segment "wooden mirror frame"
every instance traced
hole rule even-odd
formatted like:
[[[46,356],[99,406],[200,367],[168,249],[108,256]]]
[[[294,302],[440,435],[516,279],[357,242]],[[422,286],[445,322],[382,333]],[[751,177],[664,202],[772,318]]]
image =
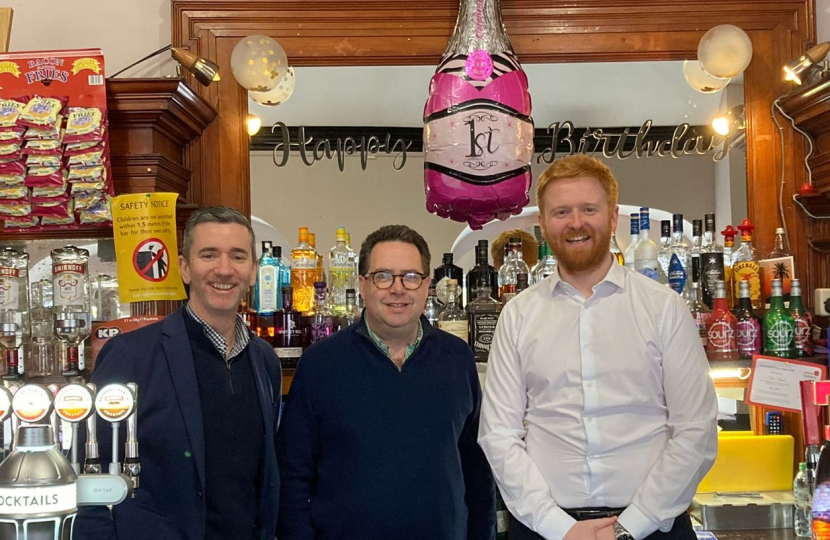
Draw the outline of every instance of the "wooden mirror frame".
[[[771,251],[775,228],[780,226],[778,200],[782,166],[780,139],[770,113],[773,100],[794,88],[783,80],[782,66],[815,42],[815,0],[704,0],[690,3],[671,0],[571,0],[564,2],[529,0],[500,0],[504,21],[516,52],[522,63],[674,60],[695,59],[699,39],[711,27],[728,22],[744,29],[752,39],[755,54],[744,76],[747,129],[747,179],[748,215],[756,227],[755,245],[760,255]],[[230,54],[240,38],[261,33],[279,40],[293,66],[389,65],[436,65],[455,25],[459,0],[363,0],[359,2],[336,0],[173,0],[172,43],[219,63],[223,78],[206,89],[191,81],[206,100],[217,107],[220,116],[188,151],[187,161],[194,173],[187,201],[199,205],[224,204],[250,213],[249,149],[245,122],[248,106],[247,95],[230,73]],[[794,206],[790,197],[807,178],[803,163],[805,144],[787,125],[784,139],[784,207],[792,248],[806,292],[827,285],[827,256],[808,247],[807,230],[812,227]],[[555,96],[555,89],[531,87],[534,100],[544,99],[547,92]],[[303,203],[285,200],[286,205]]]

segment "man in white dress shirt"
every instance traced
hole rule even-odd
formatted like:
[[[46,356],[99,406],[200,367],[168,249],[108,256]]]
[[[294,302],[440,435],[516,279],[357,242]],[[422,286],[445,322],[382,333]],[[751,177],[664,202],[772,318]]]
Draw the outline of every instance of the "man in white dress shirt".
[[[501,312],[490,355],[478,440],[490,463],[507,507],[515,517],[510,540],[695,540],[686,510],[700,481],[713,464],[717,452],[716,397],[697,329],[682,298],[669,288],[617,264],[609,251],[610,232],[616,229],[618,186],[609,168],[594,158],[578,155],[557,161],[540,176],[536,189],[541,230],[558,261],[558,272],[515,297]]]

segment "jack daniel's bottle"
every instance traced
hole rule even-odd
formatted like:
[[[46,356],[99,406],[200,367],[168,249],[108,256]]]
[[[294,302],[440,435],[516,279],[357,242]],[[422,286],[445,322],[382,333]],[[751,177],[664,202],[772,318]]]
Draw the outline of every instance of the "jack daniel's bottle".
[[[500,310],[500,304],[491,295],[490,274],[483,274],[480,279],[475,298],[466,306],[469,329],[469,342],[474,353],[476,362],[487,362]]]

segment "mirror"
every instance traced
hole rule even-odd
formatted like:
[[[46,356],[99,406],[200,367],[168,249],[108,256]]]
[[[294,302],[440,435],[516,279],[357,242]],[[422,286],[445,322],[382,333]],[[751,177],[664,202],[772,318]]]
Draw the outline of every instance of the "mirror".
[[[271,152],[254,150],[251,154],[251,213],[279,231],[271,239],[290,249],[295,245],[297,226],[309,226],[318,236],[318,251],[325,252],[334,244],[334,228],[344,225],[351,234],[355,250],[369,232],[386,223],[404,223],[416,229],[426,238],[435,259],[450,248],[466,225],[430,215],[424,208],[423,177],[423,154],[407,152],[404,166],[396,171],[402,160],[397,151],[370,158],[362,171],[359,155],[346,156],[342,173],[335,159],[323,159],[308,167],[294,150],[284,167],[277,167]],[[682,61],[568,64],[525,64],[533,105],[533,116],[537,130],[568,120],[578,127],[606,128],[605,132],[621,132],[623,127],[639,127],[650,118],[655,126],[676,126],[683,123],[707,127],[715,115],[743,102],[742,80],[735,80],[722,92],[704,95],[689,88],[682,75]],[[386,133],[385,127],[422,128],[421,116],[434,66],[398,66],[390,67],[295,67],[297,85],[292,98],[277,107],[264,107],[249,101],[249,111],[262,118],[264,133],[277,121],[290,126],[375,126],[378,136]],[[620,183],[620,203],[683,213],[688,222],[708,212],[716,212],[718,231],[730,223],[736,226],[747,214],[745,152],[734,147],[725,159],[715,162],[711,154],[702,156],[605,158]],[[534,180],[549,165],[540,159],[541,148],[537,147],[532,168]],[[622,218],[617,232],[622,249],[628,244],[628,218]],[[535,204],[535,182],[531,189],[531,205]],[[659,228],[651,232],[657,241]]]

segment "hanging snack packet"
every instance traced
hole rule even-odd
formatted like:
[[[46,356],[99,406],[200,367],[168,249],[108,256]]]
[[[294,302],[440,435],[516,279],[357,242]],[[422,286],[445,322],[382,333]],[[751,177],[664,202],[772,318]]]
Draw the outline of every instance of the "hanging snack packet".
[[[106,185],[104,181],[79,181],[71,183],[70,193],[74,196],[79,193],[88,192],[97,192],[99,196],[104,192]]]
[[[69,156],[66,162],[67,166],[72,167],[90,167],[104,164],[104,149],[100,149],[95,151],[89,151]]]
[[[6,216],[3,218],[5,230],[20,229],[25,229],[30,230],[39,226],[39,218],[32,216]]]
[[[5,200],[10,200],[27,199],[29,194],[28,190],[25,186],[21,185],[9,187],[0,187],[0,199]]]
[[[20,132],[21,128],[17,124],[18,117],[29,100],[28,96],[14,99],[4,99],[0,100],[0,130],[5,131],[11,131]]]
[[[102,165],[93,165],[95,166],[79,167],[74,167],[69,170],[69,182],[86,181],[102,181],[106,180],[106,168]]]
[[[20,113],[17,119],[17,124],[38,129],[45,129],[52,130],[56,128],[60,129],[60,114],[67,101],[67,97],[45,97],[36,95],[30,99]]]
[[[32,127],[28,128],[24,135],[24,140],[32,140],[36,139],[45,140],[56,140],[61,141],[63,136],[63,131],[61,128],[62,119],[63,119],[62,115],[58,115],[58,119],[55,125],[42,128],[36,128]]]
[[[10,187],[18,185],[23,185],[25,178],[25,174],[0,174],[0,187]]]
[[[58,139],[51,140],[47,139],[36,139],[32,140],[28,140],[23,148],[22,153],[25,154],[48,155],[53,155],[62,156],[62,148],[61,141]]]
[[[33,167],[28,169],[24,183],[28,187],[58,186],[64,184],[66,180],[67,172],[59,167]]]
[[[92,206],[79,212],[79,220],[81,224],[101,223],[112,222],[111,207],[111,202],[109,197],[102,198]]]
[[[31,215],[31,203],[27,200],[0,200],[0,215],[7,216],[27,216]]]
[[[66,144],[64,151],[64,155],[69,156],[84,153],[91,151],[104,150],[107,144],[103,141],[100,142],[94,141],[85,142]]]
[[[29,154],[26,160],[26,167],[61,167],[61,156],[53,154]]]
[[[103,141],[105,113],[102,109],[96,108],[70,108],[67,120],[66,130],[64,138],[64,142],[68,144],[72,143],[87,142],[98,142]]]
[[[31,214],[35,216],[46,217],[66,218],[72,215],[74,208],[72,200],[66,197],[59,197],[54,199],[37,202],[32,201],[32,209]],[[42,220],[41,224],[46,224]]]

